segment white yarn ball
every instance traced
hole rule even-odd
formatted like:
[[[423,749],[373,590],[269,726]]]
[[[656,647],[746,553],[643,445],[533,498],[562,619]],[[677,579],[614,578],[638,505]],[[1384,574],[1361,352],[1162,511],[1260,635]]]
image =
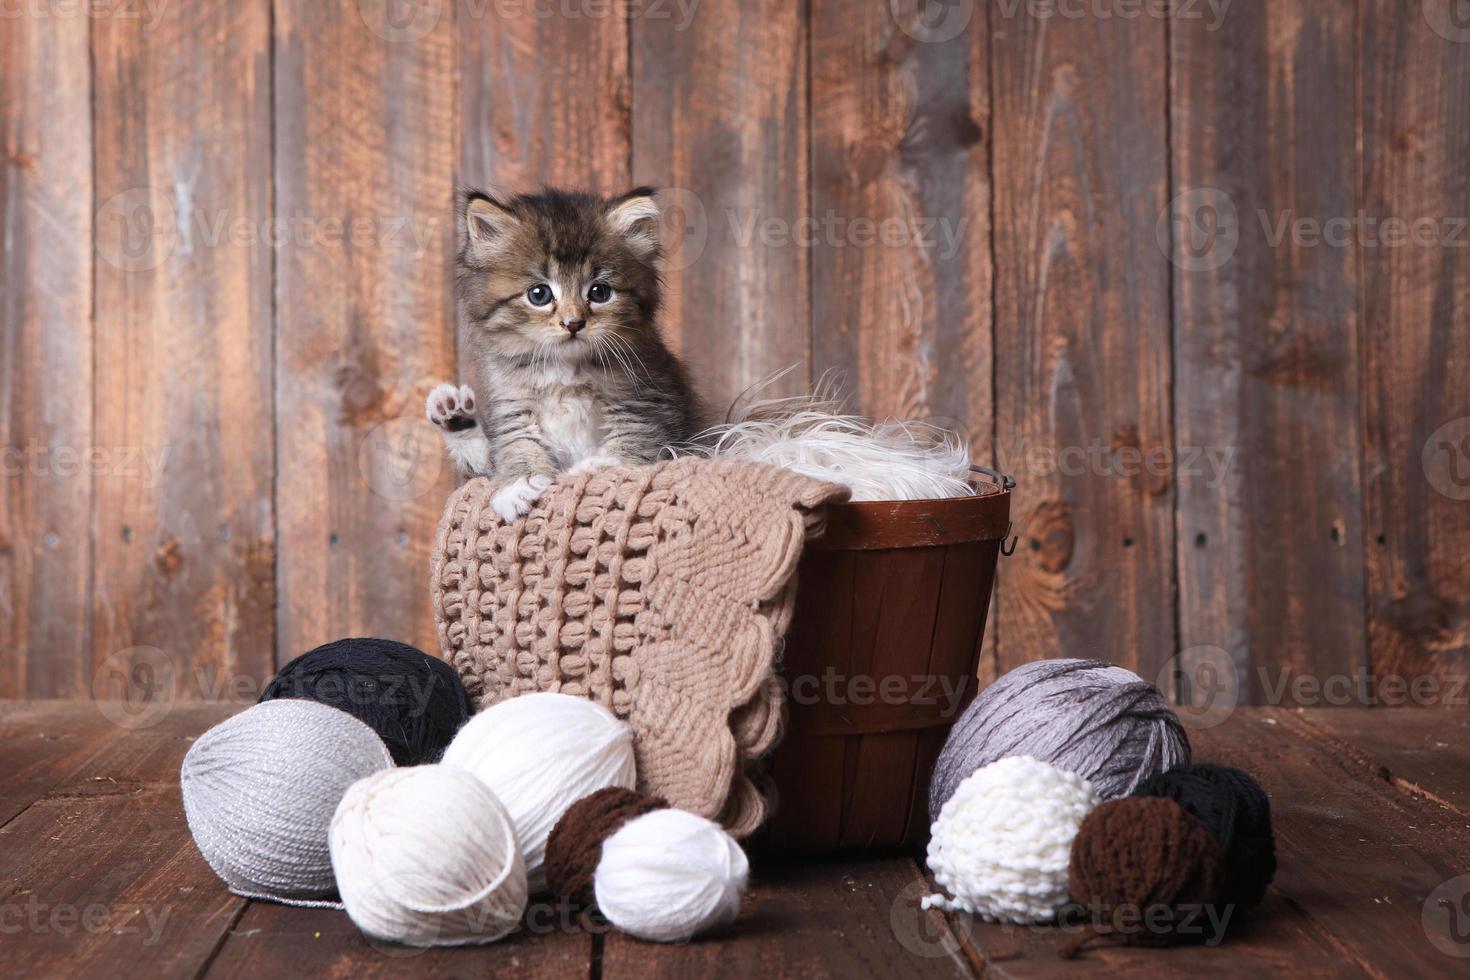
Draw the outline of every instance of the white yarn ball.
[[[318,901],[335,890],[327,836],[333,813],[349,786],[362,777],[394,766],[390,753],[378,735],[362,721],[339,709],[308,700],[284,699],[257,704],[206,731],[190,748],[180,768],[182,800],[189,828],[202,855],[234,894],[302,905],[338,905],[333,901]]]
[[[601,705],[585,698],[553,693],[534,693],[499,702],[477,715],[458,732],[441,762],[470,771],[483,780],[508,809],[522,848],[532,893],[545,890],[544,864],[547,839],[556,822],[574,802],[597,790],[613,786],[632,789],[636,782],[633,730]]]
[[[340,893],[349,916],[367,935],[412,946],[441,946],[485,943],[501,938],[519,926],[529,901],[525,867],[509,815],[491,790],[472,774],[438,764],[381,772],[355,783],[344,796],[331,823],[331,857]]]
[[[954,898],[937,895],[924,897],[922,906],[967,911],[990,921],[1024,924],[1050,922],[1068,899],[1068,866],[1071,846],[1081,822],[1101,799],[1085,778],[1028,756],[1012,756],[987,765],[962,781],[935,821],[928,849],[928,865],[940,886]]]
[[[677,809],[660,809],[630,820],[605,840],[593,880],[597,906],[612,925],[632,935],[652,941],[679,942],[736,919],[748,878],[748,861],[742,849],[723,828],[708,819]]]

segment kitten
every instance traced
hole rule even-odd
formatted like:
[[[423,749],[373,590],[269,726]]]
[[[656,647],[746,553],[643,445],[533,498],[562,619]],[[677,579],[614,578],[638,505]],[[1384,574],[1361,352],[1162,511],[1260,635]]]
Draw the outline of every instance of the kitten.
[[[655,461],[665,446],[689,441],[700,430],[699,407],[682,365],[663,343],[654,324],[661,300],[657,206],[648,187],[608,199],[582,193],[551,190],[501,201],[471,190],[462,195],[459,212],[461,241],[457,272],[462,349],[468,353],[469,386],[438,385],[427,398],[426,414],[442,431],[449,453],[462,471],[505,481],[491,505],[506,522],[526,513],[558,472]]]

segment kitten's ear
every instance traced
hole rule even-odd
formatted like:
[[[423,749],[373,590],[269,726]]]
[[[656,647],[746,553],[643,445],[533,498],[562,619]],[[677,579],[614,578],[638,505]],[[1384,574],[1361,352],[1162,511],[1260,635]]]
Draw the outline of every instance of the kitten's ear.
[[[517,216],[502,203],[478,191],[466,191],[463,196],[461,209],[465,239],[470,254],[479,257],[493,256],[505,247],[507,237],[519,222]]]
[[[654,199],[654,190],[648,187],[638,187],[612,200],[609,205],[607,219],[612,230],[623,237],[634,250],[646,259],[656,254],[659,248],[659,231],[660,211]]]

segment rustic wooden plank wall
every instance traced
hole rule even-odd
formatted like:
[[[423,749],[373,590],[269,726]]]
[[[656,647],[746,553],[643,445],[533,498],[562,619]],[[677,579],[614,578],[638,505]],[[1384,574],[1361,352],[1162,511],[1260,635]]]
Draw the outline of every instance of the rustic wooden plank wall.
[[[452,0],[210,0],[184,5],[28,9],[0,18],[0,444],[0,695],[217,698],[259,684],[280,661],[333,636],[372,632],[435,645],[424,580],[431,532],[451,476],[419,407],[427,387],[455,370],[452,190],[462,183],[510,192],[553,182],[613,192],[641,182],[665,187],[669,338],[692,362],[715,409],[768,372],[795,365],[776,390],[798,391],[831,369],[865,412],[943,419],[1016,476],[1017,553],[1002,566],[983,674],[1049,655],[1107,656],[1192,697],[1221,683],[1253,702],[1323,701],[1295,678],[1398,673],[1448,679],[1470,673],[1470,291],[1470,31],[1436,0],[1406,13],[1384,0],[1215,5],[1058,5],[1012,2]]]

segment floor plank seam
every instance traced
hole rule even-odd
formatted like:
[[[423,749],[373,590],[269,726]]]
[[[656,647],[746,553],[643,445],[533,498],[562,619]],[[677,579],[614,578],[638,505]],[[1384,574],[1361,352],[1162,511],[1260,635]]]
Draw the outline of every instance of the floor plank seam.
[[[1366,771],[1374,781],[1382,783],[1396,790],[1401,794],[1419,802],[1431,802],[1449,811],[1462,819],[1470,820],[1470,812],[1441,797],[1412,781],[1396,776],[1389,767],[1370,758],[1355,747],[1310,720],[1297,716],[1288,721],[1289,726],[1297,729],[1305,736],[1319,743],[1324,750]]]
[[[252,902],[244,899],[238,902],[235,910],[226,926],[220,933],[211,949],[205,957],[200,966],[193,975],[192,980],[202,980],[210,971]]]
[[[1268,888],[1269,892],[1274,893],[1287,905],[1300,914],[1304,922],[1326,943],[1342,957],[1355,965],[1366,974],[1378,980],[1390,980],[1389,975],[1376,968],[1369,962],[1356,955],[1335,933],[1320,922],[1303,906],[1278,886],[1273,884]]]

